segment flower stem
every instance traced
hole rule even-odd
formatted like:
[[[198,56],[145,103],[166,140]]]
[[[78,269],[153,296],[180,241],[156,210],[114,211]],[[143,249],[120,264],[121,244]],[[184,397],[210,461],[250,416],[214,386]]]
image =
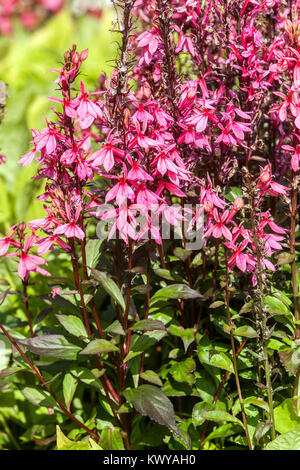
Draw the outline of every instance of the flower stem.
[[[238,397],[241,409],[242,418],[245,430],[246,437],[249,449],[253,451],[251,441],[249,434],[248,429],[247,419],[244,407],[242,395],[239,378],[237,363],[235,343],[232,328],[229,299],[229,279],[228,266],[227,249],[225,246],[225,263],[226,267],[225,286],[225,297],[227,313],[228,320],[228,324],[230,328],[230,334],[231,346],[233,358],[233,362],[235,378],[237,391],[238,393]]]

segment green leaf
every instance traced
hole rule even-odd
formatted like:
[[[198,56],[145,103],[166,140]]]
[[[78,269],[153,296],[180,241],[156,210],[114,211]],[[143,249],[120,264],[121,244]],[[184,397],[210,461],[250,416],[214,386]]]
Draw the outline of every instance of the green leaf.
[[[55,314],[56,317],[62,326],[71,334],[79,338],[82,337],[87,337],[87,333],[84,325],[80,318],[76,316],[72,315],[63,315]]]
[[[90,438],[89,441],[91,448],[91,450],[103,450],[94,440]]]
[[[86,245],[86,263],[88,267],[93,268],[96,266],[99,256],[99,252],[101,245],[103,241],[104,240],[96,238],[98,239],[89,239]]]
[[[172,403],[161,389],[152,385],[142,385],[135,389],[129,389],[125,390],[124,394],[127,400],[132,403],[138,412],[144,416],[148,416],[152,420],[167,427],[178,434],[178,430],[175,419],[174,409]]]
[[[161,321],[157,320],[150,319],[147,319],[139,321],[130,327],[131,330],[138,331],[143,331],[166,330],[165,326]]]
[[[63,359],[74,360],[77,358],[77,354],[81,348],[69,342],[64,336],[60,335],[40,335],[33,338],[28,338],[17,341],[23,346],[33,353],[36,354],[48,357],[55,357]]]
[[[100,371],[97,369],[92,371],[86,368],[82,367],[75,367],[70,370],[70,373],[78,380],[79,380],[86,385],[94,387],[98,390],[102,389],[99,383],[98,379],[105,373],[105,368]]]
[[[153,269],[153,272],[158,276],[164,279],[174,281],[175,279],[174,275],[169,271],[170,270],[159,268],[155,268],[157,269]]]
[[[241,197],[243,196],[243,192],[242,192],[241,188],[237,187],[231,187],[229,191],[225,196],[225,198],[231,202],[235,202],[234,201],[237,197]]]
[[[283,451],[292,450],[300,450],[300,426],[297,426],[297,427],[290,431],[277,437],[276,439],[267,444],[264,450],[279,450]]]
[[[114,450],[118,451],[125,450],[121,434],[121,430],[119,428],[107,426],[102,430],[100,439],[100,443],[101,447],[105,450]]]
[[[190,344],[194,341],[195,337],[195,329],[191,328],[184,329],[183,327],[176,325],[171,325],[169,329],[170,333],[175,336],[180,337],[183,342],[184,346],[186,352]]]
[[[174,251],[174,254],[179,260],[184,261],[192,254],[192,251],[190,250],[184,249],[180,247],[176,247]]]
[[[209,350],[205,350],[200,347],[199,345],[198,350],[198,355],[200,362],[229,371],[230,372],[234,373],[234,370],[232,362],[230,358],[223,352],[218,352]]]
[[[144,352],[152,346],[158,341],[159,341],[167,334],[166,331],[156,330],[157,331],[152,331],[144,333],[141,336],[140,334],[132,336],[130,347],[130,351],[124,359],[124,363],[129,361],[131,359]]]
[[[2,335],[0,335],[0,370],[4,369],[9,365],[11,353],[12,353],[11,343],[10,342],[6,336]]]
[[[200,425],[206,420],[220,422],[231,422],[239,425],[243,428],[243,423],[237,418],[224,410],[212,409],[212,405],[203,403],[199,403],[194,406],[192,414],[192,418],[194,426]]]
[[[153,295],[151,299],[151,303],[159,301],[165,301],[169,299],[194,299],[199,298],[203,299],[203,296],[198,292],[192,289],[186,284],[174,284],[165,287],[159,290]]]
[[[124,330],[122,326],[118,320],[116,320],[103,331],[105,332],[112,333],[118,335],[125,335],[125,334]]]
[[[70,373],[66,373],[63,380],[63,392],[65,403],[68,409],[69,410],[70,410],[70,406],[76,390],[78,384],[78,380]]]
[[[29,387],[25,387],[22,391],[23,394],[27,400],[31,403],[36,406],[43,406],[49,408],[55,408],[56,406],[56,402],[49,392],[42,390],[42,391]]]
[[[199,266],[203,264],[203,255],[200,251],[195,257],[192,262],[191,265],[194,266]]]
[[[285,315],[288,315],[290,312],[286,305],[280,300],[276,297],[269,295],[265,297],[265,300],[266,310],[270,313]]]
[[[288,432],[294,429],[295,427],[300,426],[300,417],[298,417],[295,410],[294,405],[297,401],[297,399],[288,398],[284,400],[281,404],[274,409],[275,428],[279,433],[283,434]]]
[[[285,351],[280,351],[279,354],[280,359],[285,368],[290,374],[295,375],[299,372],[300,368],[300,349],[299,345],[296,349],[292,348],[289,349]]]
[[[212,309],[217,308],[221,306],[224,305],[224,302],[222,301],[216,301],[214,302],[208,306]]]
[[[240,336],[250,338],[254,338],[259,336],[257,332],[250,326],[244,325],[233,330],[233,334],[237,336]]]
[[[90,442],[76,442],[72,441],[65,436],[58,425],[56,426],[57,446],[57,450],[67,450],[71,451],[78,450],[103,450],[101,449],[95,448],[94,443],[92,446]],[[97,444],[95,445],[99,447]]]
[[[243,402],[245,405],[250,404],[258,407],[263,409],[268,412],[269,412],[269,407],[268,403],[261,399],[253,396],[251,397],[247,397]]]
[[[126,307],[124,299],[120,290],[116,283],[109,277],[107,273],[91,268],[91,271],[95,280],[99,282],[108,294],[120,305],[124,312]]]
[[[161,379],[157,373],[151,370],[149,370],[142,372],[140,375],[141,378],[146,381],[154,384],[160,386],[164,385],[163,384],[161,380]]]
[[[209,434],[205,439],[205,441],[209,441],[209,440],[225,438],[233,435],[238,433],[240,431],[240,427],[238,426],[234,423],[229,423],[220,426]]]
[[[191,385],[195,384],[195,377],[193,374],[196,368],[196,364],[194,360],[191,358],[187,358],[186,360],[179,362],[175,362],[170,369],[171,374],[175,380],[181,383],[187,383]]]
[[[92,341],[79,353],[82,354],[95,354],[113,352],[118,352],[119,348],[115,345],[113,344],[109,341],[102,339],[97,339]]]

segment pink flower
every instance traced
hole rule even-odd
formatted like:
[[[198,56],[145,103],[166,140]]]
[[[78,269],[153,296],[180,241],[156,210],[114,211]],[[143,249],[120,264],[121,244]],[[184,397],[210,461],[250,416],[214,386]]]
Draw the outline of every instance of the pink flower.
[[[220,217],[216,208],[214,208],[212,212],[213,217],[216,223],[206,231],[205,236],[207,238],[212,235],[215,238],[219,238],[223,236],[225,238],[230,241],[232,240],[232,235],[228,228],[225,225],[227,218],[229,214],[229,211],[227,210],[223,213],[221,217]]]
[[[115,147],[111,141],[106,142],[101,148],[94,153],[88,158],[88,162],[92,162],[92,166],[95,167],[102,165],[107,172],[111,170],[115,163],[115,155],[119,157],[124,157],[125,153],[124,151]]]
[[[103,113],[100,107],[93,101],[89,99],[90,94],[91,95],[95,93],[86,93],[83,82],[81,80],[80,87],[81,92],[79,98],[78,96],[79,105],[77,109],[78,116],[80,117],[80,125],[83,130],[91,126],[95,119],[103,117]]]
[[[42,265],[47,265],[47,263],[44,259],[39,256],[33,255],[28,253],[29,249],[35,244],[36,238],[34,235],[31,235],[26,237],[25,243],[20,255],[14,253],[11,255],[16,255],[20,257],[18,268],[18,273],[21,279],[24,280],[28,279],[30,272],[39,272],[44,275],[51,275],[39,266]]]
[[[64,235],[68,238],[74,238],[74,237],[82,240],[85,238],[85,234],[83,231],[76,223],[78,220],[82,209],[81,205],[78,206],[76,210],[74,218],[72,218],[72,217],[69,205],[66,203],[65,205],[67,217],[68,217],[69,222],[65,224],[59,226],[54,230],[53,234],[56,235]]]
[[[255,267],[255,261],[253,255],[248,254],[243,252],[248,243],[245,239],[239,246],[237,246],[233,243],[225,243],[225,245],[229,248],[234,251],[233,255],[231,257],[228,261],[228,264],[231,270],[232,269],[236,266],[243,272],[248,271],[252,271]]]
[[[106,203],[114,199],[115,199],[118,205],[120,206],[125,203],[125,202],[128,198],[131,201],[135,200],[134,199],[135,195],[132,189],[127,183],[127,175],[122,176],[124,177],[117,177],[118,180],[119,178],[119,183],[118,183],[110,189],[106,195],[105,201]]]
[[[159,39],[158,32],[154,29],[147,31],[138,36],[137,40],[138,44],[138,47],[142,47],[143,49],[143,58],[146,64],[149,65],[152,59],[152,57],[158,49],[161,42],[160,37]]]

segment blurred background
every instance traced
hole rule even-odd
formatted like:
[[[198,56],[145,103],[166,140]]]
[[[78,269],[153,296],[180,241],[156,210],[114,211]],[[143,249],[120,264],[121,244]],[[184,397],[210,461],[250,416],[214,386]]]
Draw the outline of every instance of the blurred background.
[[[0,94],[3,102],[6,92],[3,87],[7,83],[6,112],[0,127],[0,155],[6,156],[6,164],[0,164],[0,229],[2,233],[13,224],[41,217],[43,213],[41,203],[34,199],[41,191],[40,182],[31,179],[35,172],[35,164],[23,167],[17,163],[21,156],[30,150],[31,130],[45,128],[45,117],[49,119],[53,118],[52,108],[54,104],[46,98],[56,95],[56,86],[54,82],[58,75],[48,71],[53,68],[59,68],[64,52],[76,43],[79,51],[88,48],[89,55],[82,68],[82,78],[90,90],[94,89],[100,74],[104,71],[109,72],[112,67],[111,59],[116,56],[116,35],[110,32],[114,11],[109,0],[0,0]]]

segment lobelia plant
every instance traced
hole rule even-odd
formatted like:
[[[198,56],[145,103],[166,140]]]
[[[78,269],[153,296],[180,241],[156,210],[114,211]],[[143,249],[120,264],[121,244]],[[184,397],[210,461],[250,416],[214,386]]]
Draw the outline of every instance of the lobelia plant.
[[[36,445],[51,446],[57,423],[57,449],[66,449],[250,449],[299,449],[299,287],[298,196],[300,141],[300,1],[262,1],[126,0],[113,3],[116,11],[114,30],[120,34],[120,50],[110,77],[100,75],[96,88],[89,92],[79,77],[81,64],[88,58],[87,49],[79,53],[75,45],[65,53],[62,69],[53,69],[61,98],[49,97],[55,104],[53,121],[46,121],[45,129],[32,131],[32,149],[18,161],[25,166],[37,160],[36,179],[44,180],[44,192],[39,197],[46,217],[12,226],[0,240],[0,255],[11,271],[1,295],[3,313],[0,327],[13,349],[12,365],[0,371],[5,390],[18,400],[26,399],[43,410],[42,428],[32,422],[31,433],[20,431],[25,423],[17,422],[16,435],[7,431],[9,445],[18,447],[17,436],[29,447],[33,435]],[[4,314],[9,304],[18,306],[16,317]],[[20,281],[10,279],[16,270]]]

